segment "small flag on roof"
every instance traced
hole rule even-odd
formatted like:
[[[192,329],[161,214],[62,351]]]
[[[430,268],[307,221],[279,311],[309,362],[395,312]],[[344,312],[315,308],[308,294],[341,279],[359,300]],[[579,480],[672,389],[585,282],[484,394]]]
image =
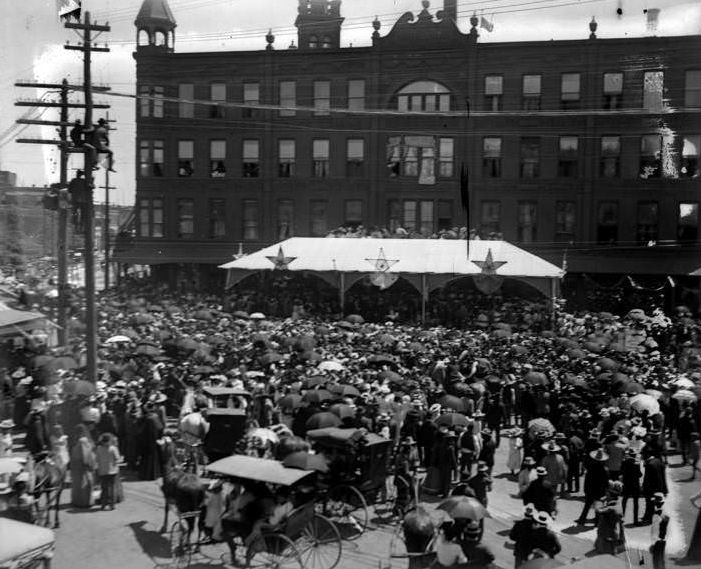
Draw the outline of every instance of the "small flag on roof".
[[[488,32],[492,32],[494,28],[494,24],[493,23],[482,16],[480,19],[480,28],[485,28]]]
[[[82,0],[57,0],[57,10],[60,21],[66,21],[72,18],[80,21],[81,15],[81,7]]]

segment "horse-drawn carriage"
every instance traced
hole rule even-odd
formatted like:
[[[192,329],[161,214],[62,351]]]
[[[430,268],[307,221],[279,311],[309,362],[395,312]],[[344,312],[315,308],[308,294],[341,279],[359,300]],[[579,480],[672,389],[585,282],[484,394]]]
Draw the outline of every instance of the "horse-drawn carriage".
[[[0,517],[0,562],[0,568],[25,569],[49,569],[54,550],[55,536],[52,530],[34,525],[10,519]]]
[[[393,505],[388,480],[390,458],[393,442],[362,429],[329,427],[307,431],[307,436],[314,446],[329,459],[330,471],[325,481],[327,488],[319,500],[319,510],[334,522],[345,539],[356,539],[367,529],[370,517],[369,505],[373,506],[376,517],[383,522],[392,517]]]
[[[315,502],[302,498],[305,494],[300,492],[293,509],[274,527],[268,527],[255,534],[240,537],[246,550],[245,559],[247,567],[298,567],[302,569],[332,569],[340,562],[342,545],[340,534],[333,523],[315,510]],[[262,483],[270,487],[287,487],[293,494],[301,482],[311,482],[314,472],[285,467],[281,462],[241,455],[234,455],[219,460],[207,466],[207,470],[212,476],[238,482],[247,481]],[[200,511],[192,512],[180,512],[179,518],[172,526],[170,532],[171,549],[176,567],[186,567],[190,563],[192,555],[200,543],[191,541],[194,525],[187,519],[198,516]]]

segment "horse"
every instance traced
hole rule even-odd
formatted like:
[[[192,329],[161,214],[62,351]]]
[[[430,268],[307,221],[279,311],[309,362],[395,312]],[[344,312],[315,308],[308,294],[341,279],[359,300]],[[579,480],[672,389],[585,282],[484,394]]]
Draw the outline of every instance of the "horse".
[[[174,505],[179,513],[185,513],[197,511],[201,509],[205,499],[205,493],[202,481],[196,473],[188,471],[187,466],[178,464],[175,455],[175,444],[171,437],[165,436],[157,441],[160,456],[163,475],[163,480],[161,488],[165,503],[163,524],[159,533],[168,532],[168,518],[170,506]],[[195,519],[191,517],[187,517],[188,535],[194,530]]]
[[[67,466],[61,462],[56,460],[50,453],[45,453],[41,459],[36,461],[33,468],[34,483],[31,492],[35,500],[36,508],[38,515],[45,512],[45,516],[37,516],[36,523],[44,526],[49,527],[52,507],[54,511],[54,523],[53,528],[60,528],[59,513],[60,501],[65,482],[67,470]],[[43,496],[46,505],[44,510],[41,507],[41,502]]]

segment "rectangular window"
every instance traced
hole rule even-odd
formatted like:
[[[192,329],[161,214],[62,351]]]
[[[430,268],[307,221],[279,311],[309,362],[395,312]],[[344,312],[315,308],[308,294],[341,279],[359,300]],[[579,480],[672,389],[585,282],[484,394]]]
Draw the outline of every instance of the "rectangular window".
[[[620,157],[621,149],[619,136],[601,136],[601,149],[600,172],[600,177],[612,178],[619,177],[620,173]]]
[[[185,239],[190,239],[194,237],[194,200],[189,198],[185,199],[177,199],[178,225],[178,238]]]
[[[618,240],[619,212],[618,202],[604,201],[598,203],[597,214],[597,242],[600,244],[615,245]]]
[[[312,200],[310,203],[310,229],[312,237],[322,237],[326,236],[328,232],[327,223],[327,202],[324,200]]]
[[[279,200],[277,206],[277,239],[280,241],[290,238],[294,236],[294,202],[291,200]]]
[[[576,177],[578,172],[578,137],[574,136],[561,136],[559,140],[558,173],[558,177],[565,177],[569,178]]]
[[[453,226],[453,201],[442,200],[437,202],[437,213],[436,217],[437,223],[437,228],[440,230],[450,230]]]
[[[556,201],[555,242],[570,242],[574,241],[575,235],[576,213],[575,201]]]
[[[363,200],[346,200],[344,206],[344,225],[350,227],[355,228],[363,223]]]
[[[256,82],[247,82],[243,84],[243,104],[247,106],[242,109],[242,117],[249,118],[257,116],[257,109],[253,108],[260,104],[260,85]]]
[[[149,141],[143,139],[140,143],[140,173],[142,177],[159,177],[163,176],[163,163],[164,159],[163,140],[157,140]]]
[[[164,88],[161,86],[155,86],[153,89],[153,118],[163,118],[164,114]]]
[[[518,202],[518,222],[517,227],[518,241],[525,244],[534,243],[537,239],[537,221],[536,217],[537,211],[537,202]]]
[[[347,139],[347,146],[346,175],[349,177],[362,177],[364,174],[364,139]]]
[[[350,110],[365,110],[365,80],[361,79],[348,80],[348,99],[347,108]]]
[[[701,70],[689,70],[685,72],[685,107],[701,107]]]
[[[279,160],[278,163],[278,177],[293,177],[295,174],[296,159],[295,142],[294,140],[279,140],[278,151]]]
[[[395,233],[398,228],[402,226],[402,205],[400,200],[389,200],[387,204],[387,222],[388,228],[391,233]]]
[[[491,235],[495,235],[501,233],[501,201],[490,200],[488,201],[482,201],[480,205],[480,231],[483,237],[487,238]]]
[[[539,177],[540,142],[540,138],[530,137],[523,137],[521,140],[520,161],[521,159],[520,170],[520,177],[524,179],[534,179]]]
[[[193,175],[194,171],[194,142],[191,140],[180,140],[178,143],[178,176],[183,177],[189,177]]]
[[[423,200],[419,202],[419,230],[422,236],[427,237],[433,233],[434,229],[434,201]]]
[[[226,140],[212,140],[210,143],[210,176],[214,178],[225,177],[226,173],[226,167],[225,163],[226,157]]]
[[[151,199],[139,199],[139,223],[138,230],[141,237],[163,238],[164,234],[164,215],[163,200],[159,198]]]
[[[501,177],[502,161],[502,139],[499,137],[485,137],[483,140],[483,176],[490,178],[497,178]]]
[[[580,100],[580,73],[563,73],[561,76],[561,108],[565,110],[578,108]]]
[[[448,178],[453,176],[454,172],[454,142],[453,138],[440,138],[439,143],[439,176],[443,178]]]
[[[226,214],[225,199],[209,199],[209,239],[215,239],[224,238],[226,235]]]
[[[257,241],[259,238],[259,208],[257,200],[244,200],[242,205],[243,237],[243,241]]]
[[[636,239],[638,245],[642,245],[651,244],[657,241],[658,237],[659,221],[659,209],[658,202],[650,201],[638,202],[637,211]]]
[[[698,240],[699,230],[699,206],[698,202],[687,202],[685,203],[679,203],[678,208],[677,235],[677,240],[682,243],[694,243]]]
[[[682,160],[680,173],[682,177],[695,178],[699,177],[700,172],[701,144],[701,135],[687,135],[683,137]]]
[[[279,113],[280,116],[296,116],[295,106],[296,107],[296,81],[281,81],[279,84],[279,103],[282,108]]]
[[[314,116],[324,116],[329,115],[330,105],[330,81],[313,81],[313,100]]]
[[[210,100],[214,103],[210,107],[210,118],[225,118],[225,106],[222,104],[226,102],[226,84],[222,83],[212,83],[210,86]]]
[[[194,118],[194,85],[190,83],[178,85],[179,113],[179,118]]]
[[[149,86],[140,86],[139,91],[139,116],[143,118],[151,116],[151,90]]]
[[[664,71],[649,71],[644,73],[643,84],[643,108],[650,112],[658,112],[662,110],[664,106]]]
[[[443,168],[445,172],[454,171],[453,158],[450,154],[452,143],[446,142],[453,139],[440,139],[430,136],[394,136],[387,139],[387,166],[390,177],[417,177],[419,185],[435,185],[436,173],[436,159],[441,159],[440,153],[442,141],[446,141],[443,145],[443,150],[447,153],[444,157],[444,165],[438,164],[438,169]]]
[[[541,74],[535,75],[523,75],[523,84],[522,88],[523,94],[523,110],[527,110],[531,111],[536,110],[540,110],[541,106]]]
[[[499,111],[502,107],[503,85],[503,76],[499,75],[489,75],[485,77],[485,109],[489,111]]]
[[[640,158],[640,163],[639,176],[644,179],[661,177],[662,166],[661,161],[661,157],[662,139],[661,135],[654,134],[652,135],[644,135],[641,137]]]
[[[403,202],[403,209],[402,224],[403,228],[410,232],[415,232],[417,225],[416,221],[417,213],[417,202],[408,200]]]
[[[315,139],[313,142],[313,154],[312,158],[313,172],[313,177],[329,177],[329,139]]]
[[[613,73],[603,73],[603,109],[612,110],[620,108],[622,103],[623,79],[623,73],[617,72]]]
[[[259,141],[254,139],[243,140],[243,169],[242,167],[243,177],[259,177],[260,173]]]

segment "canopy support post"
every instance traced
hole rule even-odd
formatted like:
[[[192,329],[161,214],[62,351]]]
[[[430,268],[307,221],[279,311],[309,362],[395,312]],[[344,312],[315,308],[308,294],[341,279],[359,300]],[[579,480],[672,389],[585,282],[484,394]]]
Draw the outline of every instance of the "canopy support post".
[[[556,312],[558,291],[557,280],[558,279],[552,278],[550,280],[550,305],[551,329],[554,329],[556,324]]]
[[[426,321],[426,310],[427,288],[427,278],[425,274],[422,274],[421,283],[421,321],[424,325]]]
[[[342,271],[340,274],[339,301],[340,303],[340,310],[343,317],[345,314],[345,275]]]

